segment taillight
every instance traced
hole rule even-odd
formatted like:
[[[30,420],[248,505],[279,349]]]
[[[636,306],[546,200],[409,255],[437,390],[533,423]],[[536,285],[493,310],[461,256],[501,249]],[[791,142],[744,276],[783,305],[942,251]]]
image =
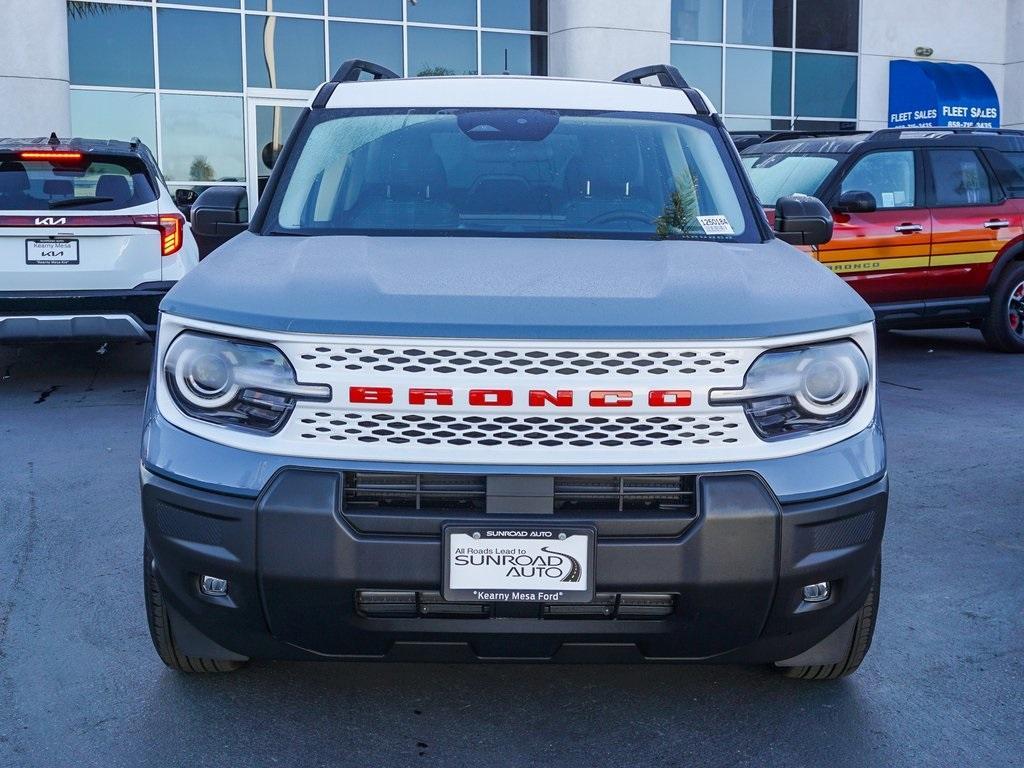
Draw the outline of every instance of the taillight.
[[[175,214],[169,215],[159,215],[159,222],[162,240],[161,243],[161,252],[163,256],[168,256],[172,255],[182,248],[183,240],[183,232],[184,220],[183,216]]]
[[[159,231],[161,236],[161,256],[171,256],[182,248],[183,240],[184,217],[179,214],[162,214],[156,217],[147,216],[143,217],[135,217],[134,222],[136,226],[155,229]]]

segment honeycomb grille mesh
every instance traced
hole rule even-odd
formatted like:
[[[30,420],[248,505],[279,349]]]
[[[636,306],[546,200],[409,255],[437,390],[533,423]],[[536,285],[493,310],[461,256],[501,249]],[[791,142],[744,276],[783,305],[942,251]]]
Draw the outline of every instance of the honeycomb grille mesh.
[[[513,376],[518,375],[541,376],[605,376],[671,376],[720,375],[734,371],[744,363],[734,351],[711,349],[694,350],[676,349],[641,351],[626,350],[506,349],[491,348],[465,349],[396,346],[392,347],[372,347],[337,345],[307,345],[296,351],[302,364],[321,371],[457,375],[482,376]]]
[[[731,416],[634,416],[612,417],[588,416],[491,416],[396,413],[363,414],[322,410],[304,414],[299,418],[298,433],[303,440],[363,444],[474,446],[493,447],[589,448],[705,446],[737,443],[742,435],[738,421]]]

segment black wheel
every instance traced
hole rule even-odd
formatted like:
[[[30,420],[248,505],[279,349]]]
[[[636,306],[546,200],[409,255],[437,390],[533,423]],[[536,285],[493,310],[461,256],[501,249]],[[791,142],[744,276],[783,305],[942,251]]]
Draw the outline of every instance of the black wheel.
[[[873,636],[879,602],[879,596],[881,565],[879,560],[875,567],[870,590],[863,605],[858,611],[852,641],[845,657],[836,664],[775,668],[787,677],[806,680],[833,680],[850,675],[858,669],[869,650]]]
[[[996,284],[989,313],[982,325],[981,329],[986,341],[991,348],[1002,352],[1024,353],[1024,263],[1016,263],[1007,268]]]
[[[176,646],[158,580],[153,569],[153,557],[147,542],[144,548],[144,586],[146,609],[149,628],[154,647],[163,662],[172,670],[193,673],[220,673],[234,671],[244,666],[244,662],[221,660],[190,656],[181,653]]]

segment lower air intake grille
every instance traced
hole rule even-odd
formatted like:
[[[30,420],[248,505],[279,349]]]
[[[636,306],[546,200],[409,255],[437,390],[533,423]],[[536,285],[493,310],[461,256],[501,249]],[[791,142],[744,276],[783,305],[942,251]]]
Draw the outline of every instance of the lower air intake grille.
[[[351,509],[384,509],[484,511],[486,506],[486,476],[480,475],[350,472],[345,474],[344,491],[344,505]]]
[[[692,514],[695,508],[695,477],[686,475],[569,475],[554,477],[551,512],[557,513],[618,512]],[[345,474],[344,489],[344,506],[350,510],[413,510],[465,512],[485,512],[487,508],[487,477],[483,475],[351,472]]]
[[[619,511],[659,511],[686,512],[694,507],[694,480],[693,476],[669,475],[636,476],[632,475],[611,476],[599,475],[556,476],[554,486],[554,508],[556,512],[593,509]]]

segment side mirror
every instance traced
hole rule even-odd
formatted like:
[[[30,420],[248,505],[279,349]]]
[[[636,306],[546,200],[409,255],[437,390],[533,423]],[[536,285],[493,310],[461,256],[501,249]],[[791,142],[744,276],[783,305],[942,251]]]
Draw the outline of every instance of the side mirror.
[[[194,189],[186,188],[180,188],[175,191],[174,198],[175,204],[180,207],[189,207],[195,202],[198,197],[198,193]]]
[[[244,187],[218,187],[209,188],[197,197],[191,208],[192,229],[200,251],[200,258],[204,257],[221,245],[247,229],[249,216],[247,194]]]
[[[180,188],[174,191],[174,202],[176,206],[181,212],[187,220],[191,220],[191,207],[199,195],[195,190],[187,188]]]
[[[871,213],[877,211],[877,201],[871,192],[851,190],[842,193],[835,207],[838,212],[849,213]]]
[[[811,246],[824,244],[831,240],[833,232],[833,220],[831,214],[821,201],[816,198],[804,195],[792,195],[779,198],[776,204],[774,228],[777,238],[793,245]]]

